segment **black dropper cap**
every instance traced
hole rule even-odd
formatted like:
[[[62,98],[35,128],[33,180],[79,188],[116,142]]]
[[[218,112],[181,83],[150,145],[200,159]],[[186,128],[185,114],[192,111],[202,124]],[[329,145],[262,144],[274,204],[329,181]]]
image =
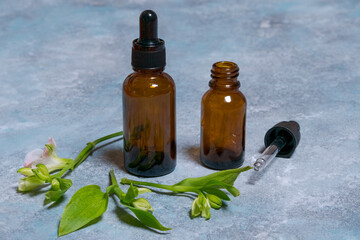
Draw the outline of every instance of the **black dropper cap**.
[[[132,67],[139,69],[157,69],[165,67],[166,63],[165,47],[165,43],[163,39],[158,38],[158,27],[157,16],[155,12],[151,10],[146,10],[141,13],[139,20],[140,24],[140,37],[133,41],[132,56]]]
[[[271,144],[278,138],[279,138],[283,139],[284,143],[276,156],[279,157],[289,158],[292,155],[296,148],[299,143],[301,135],[300,134],[300,127],[298,123],[294,121],[283,121],[275,125],[270,129],[267,132],[264,139],[265,145],[267,147]]]

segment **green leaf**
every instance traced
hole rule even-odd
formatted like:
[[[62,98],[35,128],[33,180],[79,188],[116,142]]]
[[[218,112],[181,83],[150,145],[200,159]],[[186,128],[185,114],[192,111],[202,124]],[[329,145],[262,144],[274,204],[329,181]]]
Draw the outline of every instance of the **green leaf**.
[[[233,186],[224,182],[219,181],[214,179],[214,180],[209,181],[206,185],[206,187],[220,188],[224,188],[228,191],[235,197],[239,196],[240,192]]]
[[[143,224],[149,227],[163,231],[167,231],[172,229],[170,228],[164,227],[156,218],[152,213],[145,211],[129,206],[125,205],[125,206],[129,208]]]
[[[139,193],[138,187],[135,187],[131,184],[126,194],[123,193],[117,183],[117,181],[113,169],[110,173],[112,185],[110,187],[108,191],[115,194],[119,199],[122,205],[130,209],[143,224],[151,228],[157,229],[163,231],[171,230],[171,228],[164,227],[149,211],[153,211],[153,210],[150,204],[147,200],[143,198],[135,199]],[[149,191],[141,188],[141,192],[147,192]],[[133,204],[134,206],[129,205]]]
[[[49,191],[45,193],[45,197],[51,201],[56,201],[62,197],[65,193],[68,190],[56,190],[58,191],[53,190],[49,190]]]
[[[221,190],[217,188],[211,187],[204,187],[206,188],[202,188],[201,190],[206,192],[210,194],[212,194],[218,197],[223,200],[228,201],[230,201],[231,200],[226,193]]]
[[[214,179],[213,179],[209,181],[205,184],[205,187],[221,188],[225,188],[231,186],[232,186],[232,185],[225,183],[225,182]]]
[[[228,187],[226,187],[226,190],[230,193],[235,197],[239,196],[240,195],[240,191],[236,188],[232,186]]]
[[[102,192],[99,186],[95,185],[88,185],[78,190],[73,196],[70,201],[65,208],[60,222],[58,235],[61,236],[65,235],[77,230],[103,214],[106,210],[108,205],[108,194]]]
[[[176,193],[183,192],[199,192],[197,191],[203,187],[201,186],[194,186],[196,187],[190,186],[174,185],[170,186],[167,189],[172,191]]]
[[[253,168],[249,166],[246,166],[246,167],[234,169],[225,170],[217,172],[214,173],[206,176],[195,178],[187,178],[174,185],[175,186],[184,186],[201,187],[206,185],[209,181],[214,180],[220,181],[230,185],[233,185],[236,179],[240,173],[249,170]]]
[[[124,198],[122,199],[121,199],[124,203],[128,204],[132,202],[138,195],[138,191],[137,187],[135,187],[131,184]]]
[[[72,181],[69,179],[59,179],[60,183],[60,189],[69,189],[72,185]]]
[[[213,178],[214,178],[217,180],[224,182],[228,184],[233,185],[238,176],[241,172],[244,172],[249,170],[253,168],[249,166],[244,167],[235,169],[231,169],[223,171],[218,172],[214,174]]]

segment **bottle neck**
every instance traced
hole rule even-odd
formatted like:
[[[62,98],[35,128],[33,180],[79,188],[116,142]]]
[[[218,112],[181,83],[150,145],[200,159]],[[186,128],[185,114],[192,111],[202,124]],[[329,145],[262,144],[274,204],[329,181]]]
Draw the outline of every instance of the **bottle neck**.
[[[164,66],[163,68],[149,69],[142,69],[133,67],[133,70],[136,72],[144,74],[161,74],[164,70]]]
[[[236,79],[239,75],[239,68],[236,63],[225,61],[221,61],[223,62],[218,62],[213,64],[212,68],[211,73],[212,80],[209,82],[209,86],[214,89],[219,89],[223,90],[230,89],[236,89],[240,87],[240,82]]]

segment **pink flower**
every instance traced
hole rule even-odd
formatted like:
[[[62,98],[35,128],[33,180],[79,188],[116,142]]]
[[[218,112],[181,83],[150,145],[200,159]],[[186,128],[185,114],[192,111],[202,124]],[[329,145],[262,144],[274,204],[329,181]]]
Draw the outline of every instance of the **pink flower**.
[[[70,159],[65,159],[57,157],[56,150],[56,143],[54,139],[53,138],[49,138],[48,142],[45,146],[43,150],[41,149],[35,149],[26,154],[24,162],[24,167],[26,168],[35,169],[37,164],[44,164],[47,168],[49,172],[50,172],[64,168],[70,161],[73,161]]]

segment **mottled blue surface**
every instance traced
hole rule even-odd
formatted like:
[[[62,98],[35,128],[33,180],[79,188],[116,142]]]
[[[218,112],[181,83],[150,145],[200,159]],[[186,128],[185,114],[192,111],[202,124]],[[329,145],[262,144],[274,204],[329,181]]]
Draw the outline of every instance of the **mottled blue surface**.
[[[118,177],[132,177],[122,169],[122,142],[117,142],[97,151],[70,176],[74,184],[62,202],[55,206],[43,206],[44,195],[19,194],[15,191],[19,176],[15,171],[22,166],[24,157],[27,152],[44,144],[51,135],[57,140],[59,157],[75,157],[86,142],[122,129],[121,83],[131,71],[130,61],[131,41],[138,36],[138,17],[142,10],[150,8],[156,11],[159,17],[159,36],[166,40],[168,64],[166,70],[174,79],[177,85],[177,126],[178,166],[172,174],[152,180],[173,183],[186,177],[204,175],[214,171],[199,165],[200,98],[208,88],[210,68],[213,62],[221,60],[235,61],[240,67],[241,89],[248,99],[246,153],[245,164],[249,164],[263,146],[263,138],[266,130],[279,121],[292,119],[300,122],[302,137],[299,147],[291,159],[277,159],[261,174],[250,171],[243,174],[235,184],[241,191],[241,196],[230,202],[226,208],[213,212],[210,221],[198,218],[190,221],[189,214],[192,199],[154,194],[147,194],[160,221],[174,229],[166,234],[158,234],[143,227],[129,217],[110,198],[108,211],[97,224],[63,237],[63,239],[349,239],[360,239],[360,2],[355,0],[303,1],[224,1],[151,1],[143,0],[121,1],[79,0],[75,1],[31,0],[16,1],[2,0],[0,6],[0,158],[1,165],[0,186],[0,239],[55,239],[60,216],[71,195],[85,184],[99,184],[104,190],[108,183],[108,171],[114,168]]]

